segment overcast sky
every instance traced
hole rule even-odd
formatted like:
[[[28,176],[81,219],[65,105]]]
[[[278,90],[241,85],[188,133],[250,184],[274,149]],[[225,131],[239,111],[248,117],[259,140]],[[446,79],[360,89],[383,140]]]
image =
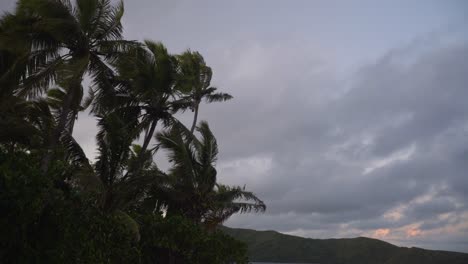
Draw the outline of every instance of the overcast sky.
[[[370,236],[400,245],[468,252],[468,2],[463,0],[425,1],[392,0],[384,1],[198,1],[185,0],[174,1],[134,0],[125,2],[124,28],[127,39],[162,41],[172,53],[179,53],[189,48],[201,52],[215,73],[212,84],[234,96],[233,101],[202,106],[200,118],[208,121],[218,140],[220,149],[218,168],[219,182],[244,186],[266,201],[267,213],[235,216],[227,222],[228,226],[266,230],[271,229],[290,234],[316,238]],[[81,115],[74,134],[91,158],[95,153],[95,126],[91,118]],[[0,5],[4,11],[15,5],[13,0],[2,0]],[[183,115],[182,119],[189,124],[190,118]]]

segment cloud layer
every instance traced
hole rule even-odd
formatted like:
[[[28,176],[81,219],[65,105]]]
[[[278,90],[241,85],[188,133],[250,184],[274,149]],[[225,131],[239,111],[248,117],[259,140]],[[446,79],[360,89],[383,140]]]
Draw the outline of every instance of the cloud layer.
[[[235,96],[231,102],[203,106],[199,117],[209,121],[220,144],[219,180],[227,184],[245,185],[267,203],[268,209],[265,214],[236,216],[227,222],[228,226],[261,229],[273,229],[287,233],[319,238],[369,236],[402,245],[463,251],[468,252],[468,45],[466,1],[361,1],[361,5],[331,1],[278,2],[266,1],[158,1],[126,1],[125,33],[128,38],[141,40],[147,38],[163,41],[172,53],[180,52],[187,48],[200,51],[214,71],[213,84]],[[91,158],[95,154],[95,122],[83,113],[75,127],[75,135]],[[0,10],[12,9],[14,0],[0,2]],[[190,123],[190,115],[182,115],[181,119]]]
[[[420,44],[390,52],[373,63],[363,67],[345,81],[334,80],[328,69],[318,67],[316,72],[303,72],[312,69],[300,66],[311,61],[304,56],[301,61],[293,58],[296,68],[277,69],[277,65],[288,65],[288,56],[277,64],[265,63],[261,71],[266,78],[254,79],[263,83],[256,85],[243,78],[238,82],[253,88],[235,94],[238,99],[231,105],[225,105],[215,111],[207,109],[204,116],[216,124],[215,129],[220,138],[223,158],[219,164],[221,179],[230,183],[245,184],[265,199],[269,207],[268,213],[262,216],[243,216],[232,219],[227,225],[264,229],[274,229],[289,233],[315,237],[372,236],[400,244],[468,251],[468,195],[468,107],[466,103],[468,96],[468,63],[464,57],[468,54],[468,42],[461,41],[448,44],[436,44],[421,53]],[[279,52],[272,48],[271,54],[265,55],[267,60]],[[240,68],[248,67],[239,58]],[[268,47],[255,53],[269,52]]]

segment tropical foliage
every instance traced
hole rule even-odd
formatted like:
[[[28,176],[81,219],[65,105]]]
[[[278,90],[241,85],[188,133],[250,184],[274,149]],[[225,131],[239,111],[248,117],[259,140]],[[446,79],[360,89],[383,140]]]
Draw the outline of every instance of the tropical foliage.
[[[209,103],[230,100],[231,96],[211,86],[212,71],[199,53],[190,51],[178,55],[169,53],[162,43],[147,40],[143,42],[124,40],[121,21],[124,11],[123,2],[115,4],[108,0],[19,0],[14,12],[5,14],[0,20],[0,212],[0,259],[5,263],[247,263],[246,248],[244,244],[220,232],[215,228],[236,213],[261,212],[266,209],[265,204],[251,192],[237,186],[226,186],[217,181],[216,165],[218,150],[217,142],[206,121],[198,122],[199,108],[203,100]],[[87,113],[95,118],[98,130],[96,156],[90,161],[73,134],[79,114]],[[166,171],[161,170],[153,159],[159,149],[164,149],[171,167]],[[175,116],[187,110],[195,113],[189,130]],[[85,81],[91,83],[90,87],[83,86]]]

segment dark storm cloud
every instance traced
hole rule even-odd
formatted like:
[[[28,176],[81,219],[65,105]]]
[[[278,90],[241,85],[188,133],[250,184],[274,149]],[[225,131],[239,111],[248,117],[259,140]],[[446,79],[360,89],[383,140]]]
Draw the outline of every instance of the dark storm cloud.
[[[223,149],[236,149],[246,157],[250,157],[251,164],[235,152],[224,155],[221,165],[239,159],[238,167],[246,166],[251,168],[251,178],[225,170],[226,180],[239,183],[247,181],[247,185],[265,198],[269,206],[268,215],[258,219],[251,217],[245,222],[236,218],[231,221],[231,225],[242,224],[252,221],[249,226],[257,228],[276,229],[288,232],[296,229],[313,230],[317,229],[326,230],[331,225],[341,224],[362,230],[377,228],[398,228],[414,223],[422,223],[421,228],[440,227],[455,224],[446,219],[437,220],[438,216],[450,213],[456,218],[466,213],[467,189],[468,111],[466,100],[468,96],[468,63],[464,58],[468,51],[468,42],[460,42],[445,46],[434,46],[425,54],[412,55],[410,51],[392,53],[355,74],[353,85],[341,95],[328,97],[328,89],[335,89],[333,80],[316,93],[323,96],[323,102],[305,99],[312,93],[308,82],[300,83],[285,88],[288,92],[277,95],[281,102],[274,106],[262,97],[276,97],[256,88],[258,101],[255,108],[245,107],[238,100],[236,107],[214,117],[207,111],[205,115],[207,119],[216,121]],[[401,219],[394,220],[383,218],[384,214],[399,206],[410,203],[401,213]],[[237,126],[224,128],[223,122],[216,119],[235,120],[234,114],[242,117]],[[273,80],[263,85],[272,91],[281,90],[281,85],[275,85],[276,77],[272,75]],[[408,54],[414,57],[410,63],[406,62]],[[249,169],[239,168],[244,173],[249,173]],[[264,167],[256,174],[256,166]],[[297,219],[308,219],[299,224]],[[331,230],[328,235],[336,236]],[[468,230],[458,230],[466,234]]]

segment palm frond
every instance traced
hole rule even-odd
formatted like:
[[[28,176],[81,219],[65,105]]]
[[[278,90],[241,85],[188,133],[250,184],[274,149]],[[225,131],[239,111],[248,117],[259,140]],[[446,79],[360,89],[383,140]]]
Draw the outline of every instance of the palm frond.
[[[252,193],[244,191],[244,188],[236,187],[231,187],[223,185],[217,185],[217,190],[215,194],[213,207],[208,211],[204,217],[204,224],[209,228],[213,228],[227,220],[231,216],[236,213],[260,212],[264,212],[266,208],[265,204]]]
[[[38,64],[32,60],[33,65],[28,65],[28,72],[31,72],[22,82],[21,86],[17,93],[20,96],[25,97],[34,98],[40,95],[48,89],[57,79],[57,70],[64,65],[64,60],[60,57],[44,64]]]
[[[94,96],[94,102],[92,105],[92,113],[98,113],[104,111],[106,111],[114,106],[114,101],[116,94],[115,86],[113,82],[114,74],[113,70],[95,54],[90,54],[89,72],[91,73],[92,83],[91,89],[93,90]]]
[[[103,55],[106,60],[111,64],[113,64],[121,58],[126,56],[130,52],[134,49],[139,47],[142,45],[136,41],[130,40],[117,39],[115,40],[102,40],[98,41],[96,48],[96,54]]]
[[[86,156],[83,150],[76,140],[68,133],[64,133],[60,139],[63,147],[65,148],[66,156],[66,160],[70,161],[72,164],[80,166],[85,166],[89,165],[89,161]]]
[[[95,0],[80,0],[76,1],[76,7],[77,7],[74,11],[74,15],[77,19],[80,25],[84,32],[88,32],[92,31],[92,29],[97,18],[99,16],[98,11],[98,4],[99,2]]]
[[[123,1],[119,1],[119,2],[116,6],[112,6],[110,0],[99,0],[97,7],[99,15],[94,22],[95,26],[92,32],[88,32],[92,35],[93,39],[114,40],[121,38],[122,30],[121,18],[122,18],[124,12],[124,8]]]
[[[21,98],[13,96],[4,97],[0,97],[0,143],[19,144],[30,146],[34,138],[42,134],[37,126],[33,123],[30,120],[31,109],[33,104]]]
[[[205,97],[207,102],[209,103],[216,102],[220,102],[227,101],[233,98],[232,96],[226,93],[215,93],[213,94],[209,94]]]
[[[81,105],[81,111],[85,110],[92,104],[95,99],[95,93],[93,89],[91,88],[89,88],[88,91],[88,96],[85,98],[84,99]]]
[[[203,166],[212,166],[216,162],[218,153],[218,147],[216,139],[211,131],[207,122],[202,121],[197,128],[201,135],[202,139],[198,145],[199,146],[198,151],[198,159]]]
[[[159,143],[158,146],[163,149],[168,151],[169,161],[175,165],[169,170],[173,173],[180,174],[180,177],[186,178],[188,184],[193,184],[194,170],[194,166],[196,161],[195,156],[192,150],[189,145],[185,144],[184,140],[182,136],[180,127],[176,125],[171,128],[172,129],[157,133],[156,137]]]

